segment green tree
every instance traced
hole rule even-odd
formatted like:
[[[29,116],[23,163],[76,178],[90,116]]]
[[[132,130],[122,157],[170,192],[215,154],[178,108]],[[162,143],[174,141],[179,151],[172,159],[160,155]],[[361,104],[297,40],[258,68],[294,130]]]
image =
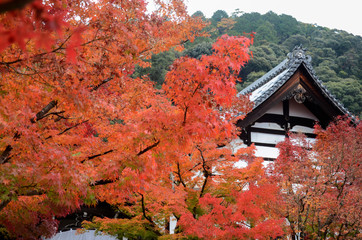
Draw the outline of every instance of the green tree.
[[[310,43],[309,39],[304,36],[300,34],[295,34],[286,39],[282,44],[284,47],[290,51],[296,46],[303,45],[301,46],[308,47]]]
[[[229,17],[226,11],[222,10],[218,10],[215,12],[214,13],[211,18],[212,23],[215,24],[216,24],[222,20],[220,19],[227,18]]]
[[[200,11],[197,11],[190,16],[195,17],[200,17],[204,22],[206,19],[206,17],[203,12],[199,10]]]
[[[188,56],[194,58],[199,59],[204,55],[211,55],[213,52],[212,48],[212,44],[209,42],[203,42],[201,43],[200,43],[191,48],[185,50],[183,53],[184,56]]]
[[[266,21],[256,29],[256,34],[255,41],[257,42],[262,40],[266,40],[267,42],[274,43],[278,43],[278,38],[276,30],[274,29],[274,25],[272,24],[268,21]]]
[[[331,81],[326,83],[327,88],[343,103],[348,110],[360,116],[361,116],[361,109],[360,105],[362,102],[362,86],[356,79],[350,78],[341,79],[343,78],[337,78],[336,81]]]
[[[136,77],[148,76],[150,80],[156,83],[156,88],[160,88],[164,81],[166,73],[169,71],[169,68],[173,61],[181,55],[180,53],[173,50],[169,50],[171,51],[164,52],[157,54],[152,55],[151,59],[147,61],[152,65],[150,66],[145,68],[143,67],[137,66],[133,75],[133,77],[138,78]]]

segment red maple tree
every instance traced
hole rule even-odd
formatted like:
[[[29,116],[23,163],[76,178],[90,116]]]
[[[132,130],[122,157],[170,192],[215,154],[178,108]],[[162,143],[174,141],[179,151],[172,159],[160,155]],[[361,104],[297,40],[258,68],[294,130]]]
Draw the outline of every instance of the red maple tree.
[[[94,204],[98,201],[106,201],[127,215],[128,219],[98,219],[92,224],[112,234],[150,234],[155,237],[167,233],[164,227],[172,214],[180,220],[179,233],[173,236],[198,235],[185,219],[192,217],[196,225],[215,218],[213,227],[220,226],[214,238],[221,238],[236,228],[235,237],[253,237],[261,239],[281,235],[279,216],[270,207],[275,201],[275,186],[268,184],[259,160],[254,160],[252,149],[247,149],[238,154],[218,147],[231,141],[238,134],[234,122],[243,117],[252,107],[246,97],[236,97],[235,82],[240,69],[249,59],[249,48],[253,38],[224,36],[214,44],[215,54],[200,59],[182,58],[176,61],[167,76],[162,90],[157,90],[146,77],[133,79],[131,75],[136,65],[148,66],[144,60],[156,53],[170,49],[203,34],[204,23],[188,16],[183,1],[155,1],[160,8],[148,14],[144,0],[108,1],[35,1],[23,8],[0,15],[1,32],[7,36],[0,44],[0,75],[2,79],[0,89],[0,222],[13,237],[38,238],[55,234],[57,223],[55,217],[64,216],[85,204]],[[250,166],[241,170],[235,164],[242,159],[249,160]],[[212,208],[218,209],[219,218],[212,217]],[[222,221],[221,212],[229,216],[228,222]],[[54,15],[54,24],[45,19]]]
[[[152,151],[157,157],[150,167],[154,171],[151,176],[142,175],[139,182],[135,181],[134,172],[129,172],[130,176],[125,177],[138,184],[139,191],[128,195],[118,203],[119,209],[129,214],[128,226],[124,219],[96,219],[94,223],[86,223],[87,227],[98,228],[113,234],[130,238],[152,236],[167,234],[168,217],[174,216],[179,220],[176,233],[168,238],[178,238],[188,236],[195,236],[202,239],[219,239],[250,238],[267,239],[284,235],[282,229],[283,221],[273,206],[278,202],[276,185],[269,184],[260,160],[254,157],[253,148],[240,149],[236,154],[228,147],[220,148],[235,138],[237,131],[235,123],[238,119],[243,118],[252,106],[246,97],[236,97],[235,81],[241,67],[249,58],[247,47],[251,42],[249,38],[224,36],[214,43],[214,54],[203,57],[199,60],[187,57],[176,60],[166,78],[163,88],[165,95],[172,103],[162,123],[162,136],[158,136],[159,146]],[[119,195],[115,189],[115,195],[103,194],[101,200],[112,201]],[[164,113],[159,111],[156,119],[149,117],[148,125],[155,120],[159,125]],[[248,166],[244,168],[240,167],[240,161],[249,162]],[[155,131],[157,127],[153,125],[148,131]],[[163,161],[158,163],[157,158]],[[151,112],[150,108],[147,115]]]
[[[362,152],[361,144],[362,130],[360,122],[351,123],[351,119],[339,118],[325,130],[318,126],[314,129],[317,135],[316,142],[312,144],[303,136],[292,136],[279,145],[280,153],[272,171],[281,187],[281,197],[285,200],[286,206],[282,212],[288,220],[291,233],[296,239],[353,239],[360,238],[361,221],[360,217],[362,213],[361,178],[362,170],[361,166]]]

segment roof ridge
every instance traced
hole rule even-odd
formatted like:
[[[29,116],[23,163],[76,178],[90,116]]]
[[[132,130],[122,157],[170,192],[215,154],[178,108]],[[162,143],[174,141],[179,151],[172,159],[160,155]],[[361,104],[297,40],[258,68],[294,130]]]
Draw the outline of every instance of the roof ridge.
[[[327,98],[343,113],[355,119],[355,118],[333,94],[325,87],[323,83],[318,77],[311,63],[312,61],[311,56],[306,54],[306,49],[300,45],[295,47],[291,52],[287,54],[287,58],[280,63],[264,75],[255,81],[250,85],[238,93],[238,95],[243,95],[251,93],[255,93],[253,101],[255,103],[254,108],[255,108],[268,98],[284,84],[295,72],[298,68],[300,66],[303,64],[310,75],[313,79],[315,83],[321,90],[323,95]],[[263,91],[263,94],[258,93],[258,89]],[[276,79],[277,75],[281,75],[280,77]],[[264,85],[264,89],[262,88]],[[287,71],[284,73],[282,72]]]
[[[276,76],[278,75],[286,69],[286,64],[288,59],[284,59],[282,62],[275,67],[273,68],[261,77],[245,88],[238,93],[239,94],[243,94],[241,95],[247,94],[255,90],[261,86],[268,82]]]
[[[294,47],[293,51],[287,54],[287,58],[285,59],[275,67],[273,68],[264,75],[242,90],[238,93],[244,95],[254,91],[255,90],[268,82],[285,70],[297,64],[300,65],[298,64],[302,63],[297,60],[305,60],[309,62],[311,62],[311,56],[305,54],[306,48],[304,48],[301,45]]]

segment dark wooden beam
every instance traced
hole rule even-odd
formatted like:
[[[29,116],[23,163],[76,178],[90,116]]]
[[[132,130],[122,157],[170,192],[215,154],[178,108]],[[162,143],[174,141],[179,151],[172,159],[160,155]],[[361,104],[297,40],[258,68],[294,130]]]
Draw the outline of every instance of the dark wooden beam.
[[[271,147],[275,148],[276,146],[276,144],[267,143],[259,142],[253,142],[255,146]]]
[[[250,146],[252,142],[251,141],[251,129],[250,131],[251,127],[252,126],[248,126],[246,129],[246,135],[247,145]]]
[[[285,136],[288,137],[288,133],[290,125],[289,122],[290,118],[289,117],[289,99],[285,99],[287,100],[283,100],[283,110],[284,124],[284,128]]]

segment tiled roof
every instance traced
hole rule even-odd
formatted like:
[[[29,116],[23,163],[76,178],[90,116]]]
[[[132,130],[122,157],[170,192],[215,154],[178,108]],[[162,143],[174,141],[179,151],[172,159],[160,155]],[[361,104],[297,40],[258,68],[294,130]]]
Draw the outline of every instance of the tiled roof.
[[[330,93],[326,87],[324,86],[315,73],[311,64],[311,57],[305,54],[305,49],[300,46],[296,46],[292,52],[288,54],[286,59],[263,76],[244,89],[237,94],[242,95],[250,94],[250,98],[254,103],[254,109],[256,108],[266,100],[282,86],[288,81],[302,64],[303,64],[309,73],[315,83],[321,90],[324,96],[330,100],[342,113],[353,117],[353,115],[336,99],[334,95]]]
[[[117,238],[113,236],[108,235],[104,235],[100,233],[96,233],[96,231],[94,230],[88,230],[85,232],[80,234],[75,230],[68,230],[70,231],[60,232],[56,234],[56,235],[49,239],[44,239],[47,240],[116,240]]]

